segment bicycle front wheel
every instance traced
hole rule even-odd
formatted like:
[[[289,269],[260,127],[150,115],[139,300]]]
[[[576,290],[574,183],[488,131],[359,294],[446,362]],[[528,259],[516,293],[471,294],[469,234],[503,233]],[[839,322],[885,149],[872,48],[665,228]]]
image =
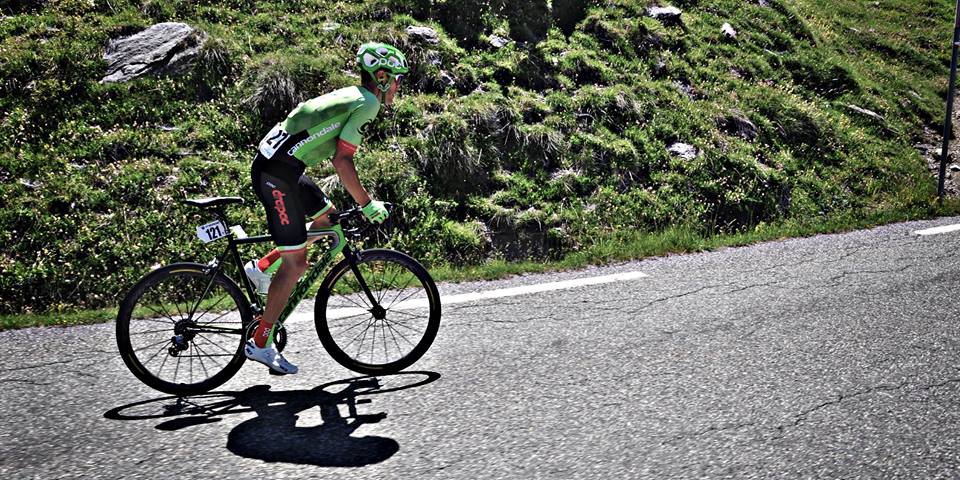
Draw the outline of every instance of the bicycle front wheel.
[[[121,304],[116,325],[117,344],[123,360],[134,375],[148,386],[163,392],[176,395],[194,395],[212,390],[226,382],[239,370],[245,359],[243,352],[245,326],[253,319],[249,304],[237,285],[222,273],[211,275],[209,266],[192,263],[179,263],[166,266],[149,273],[131,290]]]
[[[431,345],[438,331],[440,322],[440,299],[435,283],[425,268],[412,258],[397,251],[382,249],[360,251],[355,265],[348,258],[335,266],[324,280],[318,292],[315,316],[316,329],[322,344],[335,361],[352,371],[371,375],[396,373],[418,361]],[[367,286],[369,294],[363,289],[362,284]]]

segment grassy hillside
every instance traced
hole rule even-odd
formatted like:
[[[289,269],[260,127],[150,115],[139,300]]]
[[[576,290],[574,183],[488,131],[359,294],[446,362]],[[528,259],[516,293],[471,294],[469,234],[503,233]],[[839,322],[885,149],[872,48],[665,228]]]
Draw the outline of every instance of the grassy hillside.
[[[379,117],[356,158],[361,177],[377,197],[401,204],[400,231],[391,242],[429,263],[477,264],[492,258],[556,258],[618,240],[680,227],[704,234],[746,232],[800,219],[863,218],[880,213],[930,214],[936,187],[914,145],[938,130],[945,96],[953,8],[950,0],[761,0],[674,1],[683,10],[682,25],[665,25],[647,15],[648,0],[553,1],[411,0],[363,1],[54,0],[0,5],[0,199],[0,313],[55,311],[116,305],[119,296],[154,263],[212,257],[194,237],[193,226],[207,220],[176,200],[192,196],[241,195],[251,201],[233,214],[252,233],[262,231],[261,210],[249,186],[249,165],[258,139],[297,102],[358,81],[352,63],[357,45],[370,39],[391,42],[407,52],[414,69],[391,113]],[[184,21],[210,36],[198,60],[187,74],[102,85],[106,42],[163,21]],[[348,204],[329,166],[311,172],[342,205]],[[430,26],[441,33],[436,45],[406,35],[408,25]],[[688,160],[667,151],[677,141],[695,146],[698,156]],[[736,128],[738,118],[756,125],[756,138]],[[500,49],[489,44],[494,34],[515,40]],[[726,21],[739,32],[734,40],[720,33]],[[854,109],[850,105],[878,113],[882,121]]]

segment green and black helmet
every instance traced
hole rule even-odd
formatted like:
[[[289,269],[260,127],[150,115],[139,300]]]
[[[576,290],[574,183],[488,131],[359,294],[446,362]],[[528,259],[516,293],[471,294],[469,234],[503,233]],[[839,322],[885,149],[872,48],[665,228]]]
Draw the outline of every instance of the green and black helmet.
[[[361,45],[357,53],[357,62],[360,68],[370,74],[380,89],[382,93],[386,92],[392,82],[396,77],[409,71],[405,55],[395,47],[388,44],[371,42]],[[389,75],[384,83],[378,82],[374,73],[379,70],[385,70]]]

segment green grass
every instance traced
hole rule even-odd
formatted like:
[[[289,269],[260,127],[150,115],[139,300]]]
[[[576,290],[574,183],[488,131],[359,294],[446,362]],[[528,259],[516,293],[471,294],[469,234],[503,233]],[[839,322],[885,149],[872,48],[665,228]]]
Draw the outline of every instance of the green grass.
[[[936,187],[913,143],[935,143],[945,95],[953,6],[949,0],[770,0],[770,8],[741,0],[681,1],[684,28],[665,26],[643,14],[652,0],[587,2],[585,8],[565,10],[551,27],[546,1],[288,0],[93,2],[67,0],[0,7],[0,137],[10,140],[0,151],[0,242],[9,247],[0,256],[0,313],[10,325],[23,313],[46,315],[54,325],[69,311],[109,309],[152,264],[210,258],[191,230],[208,219],[177,202],[184,197],[242,194],[249,203],[231,212],[231,220],[256,234],[263,214],[248,185],[250,156],[260,136],[298,101],[359,81],[351,72],[351,54],[360,42],[374,38],[392,42],[408,53],[413,69],[392,112],[375,120],[356,159],[361,178],[375,196],[401,206],[399,232],[389,245],[409,252],[446,278],[478,278],[718,247],[727,242],[760,240],[863,225],[861,219],[912,218],[941,212],[929,206]],[[102,51],[108,41],[162,21],[185,21],[210,35],[200,62],[183,75],[104,85]],[[756,139],[742,138],[724,126],[735,110],[757,125]],[[421,44],[404,33],[411,23],[438,29],[439,44]],[[667,153],[667,146],[680,141],[696,146],[701,156],[686,161]],[[485,42],[493,33],[519,40],[497,50]],[[741,32],[736,41],[723,40],[718,31],[725,21]],[[883,115],[883,125],[848,108],[852,104]],[[329,192],[340,206],[350,202],[337,186]],[[334,173],[329,165],[310,172],[318,180]],[[466,10],[476,17],[470,23],[456,20]]]
[[[63,327],[102,323],[114,321],[117,315],[117,309],[110,309],[92,310],[69,312],[48,312],[36,314],[10,314],[0,315],[0,330],[6,330],[33,327]]]
[[[602,265],[667,255],[709,251],[755,244],[763,242],[823,234],[839,233],[897,222],[927,218],[938,215],[949,216],[960,215],[960,200],[951,199],[940,205],[931,205],[927,208],[905,211],[897,209],[876,211],[866,216],[843,215],[831,218],[783,221],[779,223],[759,225],[750,231],[732,234],[706,235],[694,228],[679,226],[655,233],[627,232],[605,235],[597,239],[596,243],[583,251],[572,253],[559,260],[545,262],[490,260],[482,264],[463,267],[440,265],[430,269],[431,276],[438,282],[459,282],[501,279],[520,274],[565,271],[593,265]],[[116,319],[117,309],[106,309],[74,312],[0,315],[0,330],[45,326],[70,326],[110,322]],[[306,298],[314,298],[319,285],[314,285]],[[144,315],[150,311],[141,309]],[[353,290],[348,288],[340,293]]]

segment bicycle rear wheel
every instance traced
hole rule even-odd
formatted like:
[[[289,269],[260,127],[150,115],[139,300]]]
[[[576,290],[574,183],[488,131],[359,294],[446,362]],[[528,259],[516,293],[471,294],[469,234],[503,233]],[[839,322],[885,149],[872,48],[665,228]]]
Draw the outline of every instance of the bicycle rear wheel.
[[[150,387],[173,395],[193,395],[209,391],[225,383],[239,370],[245,359],[243,352],[245,326],[251,322],[252,314],[248,302],[236,284],[222,273],[212,276],[208,266],[194,263],[179,263],[166,266],[149,273],[128,293],[119,310],[116,329],[118,347],[124,362],[135,376]]]
[[[431,345],[438,331],[440,322],[440,298],[434,282],[425,268],[412,258],[402,253],[384,249],[373,249],[360,252],[355,271],[347,259],[336,265],[323,281],[317,295],[315,318],[317,333],[325,350],[341,365],[356,372],[372,375],[396,373],[418,361]],[[357,272],[369,289],[376,302],[371,302],[361,286]]]

